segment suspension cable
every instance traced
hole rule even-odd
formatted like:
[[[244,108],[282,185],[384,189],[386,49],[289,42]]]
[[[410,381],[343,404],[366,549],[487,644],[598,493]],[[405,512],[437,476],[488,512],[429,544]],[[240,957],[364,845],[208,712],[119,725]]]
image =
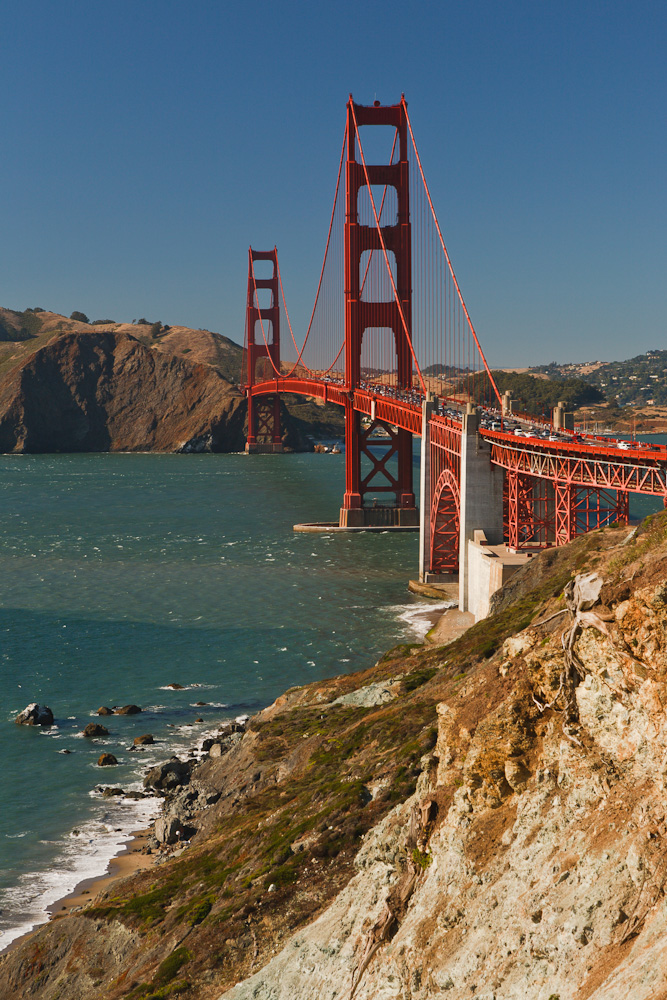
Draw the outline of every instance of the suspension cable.
[[[300,351],[297,347],[286,306],[279,266],[278,271],[283,301],[289,327],[297,354],[297,360],[293,369],[301,362],[303,366],[311,374],[315,374],[303,360],[303,354],[310,335],[322,286],[331,239],[339,191],[347,139],[347,123],[346,123],[340,157],[335,191],[324,256],[313,307],[303,344]],[[333,363],[325,371],[330,371],[338,358],[343,348],[341,347]]]
[[[501,397],[495,381],[492,375],[470,317],[457,280],[444,240],[435,211],[417,147],[408,113],[407,104],[403,95],[401,99],[417,163],[428,201],[435,224],[440,242],[456,291],[470,330],[499,403],[502,405]]]

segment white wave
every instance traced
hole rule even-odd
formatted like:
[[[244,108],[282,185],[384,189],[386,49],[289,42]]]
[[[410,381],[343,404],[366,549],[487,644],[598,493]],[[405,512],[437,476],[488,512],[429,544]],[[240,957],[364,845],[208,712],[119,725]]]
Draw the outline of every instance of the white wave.
[[[136,800],[119,798],[99,800],[94,818],[72,831],[59,841],[40,841],[57,846],[55,857],[47,870],[22,873],[12,887],[0,892],[0,949],[4,949],[13,941],[49,918],[49,909],[58,900],[72,893],[82,881],[103,876],[107,872],[110,860],[122,851],[134,830],[147,827],[158,811],[162,801],[154,798]]]
[[[159,690],[179,691],[200,690],[205,690],[214,689],[219,686],[214,684],[195,683],[183,685],[177,688],[174,688],[170,685],[159,686]]]
[[[412,634],[422,640],[436,622],[439,616],[447,610],[458,606],[458,601],[444,601],[426,604],[416,604],[391,606],[387,609],[394,613],[399,620],[403,622],[407,632]]]

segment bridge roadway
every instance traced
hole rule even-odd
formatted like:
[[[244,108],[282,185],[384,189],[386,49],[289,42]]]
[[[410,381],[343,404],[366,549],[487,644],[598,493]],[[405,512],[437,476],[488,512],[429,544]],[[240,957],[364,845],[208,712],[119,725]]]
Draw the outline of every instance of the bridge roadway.
[[[521,418],[521,436],[502,430],[480,429],[479,434],[489,442],[491,462],[511,472],[576,486],[618,490],[662,497],[667,505],[667,446],[649,445],[639,442],[627,442],[603,437],[562,432],[560,440],[548,440],[537,435],[544,429]],[[346,390],[342,381],[329,381],[292,377],[261,382],[247,388],[248,395],[261,396],[284,392],[304,395],[353,409],[372,418],[406,430],[417,436],[422,434],[421,393],[397,391],[386,385],[380,393],[361,388]],[[430,422],[461,433],[461,422],[450,409],[448,413],[434,413]]]

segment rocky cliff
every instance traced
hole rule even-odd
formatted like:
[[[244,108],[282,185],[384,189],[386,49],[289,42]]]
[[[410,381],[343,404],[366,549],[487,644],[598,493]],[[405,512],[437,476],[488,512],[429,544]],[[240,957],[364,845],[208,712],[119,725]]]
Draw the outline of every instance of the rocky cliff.
[[[151,350],[129,334],[101,331],[65,334],[31,354],[0,383],[0,452],[237,450],[243,448],[244,399],[214,368]]]
[[[166,812],[186,818],[193,832],[190,846],[161,846],[162,864],[114,887],[78,914],[53,921],[0,963],[0,994],[8,997],[71,998],[222,997],[234,1000],[483,998],[487,1000],[661,1000],[667,997],[667,849],[667,515],[659,515],[639,527],[601,530],[532,560],[497,598],[494,614],[445,647],[398,647],[365,672],[291,691],[250,721],[244,734],[224,735],[182,786],[170,792]]]
[[[117,324],[110,321],[92,324],[41,310],[18,312],[0,308],[0,452],[105,451],[237,451],[245,447],[248,406],[237,385],[242,376],[243,348],[227,338],[209,331],[157,323]],[[290,450],[309,450],[311,437],[340,438],[344,432],[342,409],[299,397],[281,399],[283,443]]]

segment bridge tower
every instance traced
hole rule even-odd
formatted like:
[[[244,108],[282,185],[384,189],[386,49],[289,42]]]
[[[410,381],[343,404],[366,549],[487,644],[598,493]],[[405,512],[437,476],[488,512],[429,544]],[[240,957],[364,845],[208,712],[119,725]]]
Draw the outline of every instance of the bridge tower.
[[[280,369],[280,318],[277,249],[269,251],[258,251],[249,247],[248,285],[246,322],[248,425],[246,453],[271,453],[282,452],[280,413],[280,398],[277,390],[274,396],[252,396],[252,388],[255,383],[276,377]],[[273,272],[271,278],[256,278],[254,271],[254,262],[259,260],[273,262]],[[270,305],[262,305],[262,291],[269,291],[271,295]]]
[[[408,128],[404,103],[384,107],[377,101],[371,106],[357,105],[350,96],[347,107],[346,206],[344,237],[345,314],[345,380],[348,399],[345,408],[345,493],[339,521],[340,527],[360,527],[384,524],[388,526],[413,526],[419,523],[413,484],[411,433],[376,419],[372,411],[370,427],[362,428],[360,413],[353,408],[353,394],[362,382],[362,347],[365,330],[379,327],[392,330],[395,344],[398,389],[412,389],[412,359],[409,339],[412,319],[411,236],[409,205]],[[394,254],[397,301],[370,301],[367,293],[362,296],[361,259],[366,251],[384,253],[384,249]],[[356,157],[359,144],[358,127],[371,125],[395,127],[398,136],[399,160],[390,164],[365,164]],[[360,225],[358,205],[360,190],[369,184],[393,187],[397,195],[397,219],[392,225]],[[387,462],[396,456],[397,462],[396,476],[387,467]],[[388,496],[391,502],[377,502],[377,494]],[[362,475],[362,457],[370,471]]]

